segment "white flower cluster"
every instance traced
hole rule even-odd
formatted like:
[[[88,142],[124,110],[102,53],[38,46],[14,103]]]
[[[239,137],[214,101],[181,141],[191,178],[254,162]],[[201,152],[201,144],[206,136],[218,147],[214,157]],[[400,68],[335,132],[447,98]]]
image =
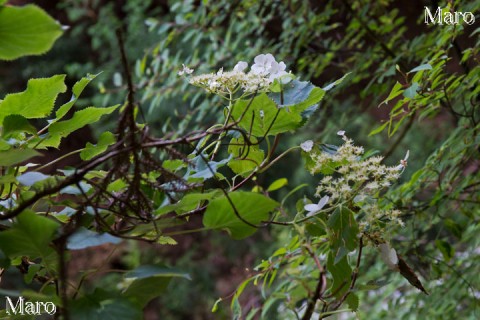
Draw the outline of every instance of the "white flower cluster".
[[[289,74],[285,71],[286,67],[285,62],[277,62],[272,54],[260,54],[254,58],[254,63],[251,67],[249,72],[245,72],[249,65],[245,62],[241,61],[236,64],[232,71],[223,71],[223,67],[216,73],[203,74],[191,77],[189,81],[191,84],[205,89],[210,92],[224,96],[231,95],[242,89],[246,94],[256,92],[267,91],[271,83],[276,79],[290,79],[284,76]],[[179,71],[179,75],[190,74],[194,71],[183,65],[183,70]]]
[[[331,202],[351,201],[365,213],[365,218],[360,225],[363,227],[370,226],[376,221],[380,219],[393,221],[403,226],[403,224],[399,217],[401,213],[399,210],[385,210],[380,208],[375,198],[378,192],[382,189],[388,187],[399,178],[401,172],[405,167],[403,163],[399,166],[390,167],[382,164],[383,157],[375,156],[364,159],[362,157],[364,151],[363,147],[355,146],[352,139],[347,138],[342,130],[337,133],[342,136],[344,142],[335,153],[312,151],[310,155],[315,164],[311,169],[312,174],[318,172],[327,167],[334,170],[336,174],[324,176],[317,187],[316,196],[321,196],[321,194],[327,194]]]

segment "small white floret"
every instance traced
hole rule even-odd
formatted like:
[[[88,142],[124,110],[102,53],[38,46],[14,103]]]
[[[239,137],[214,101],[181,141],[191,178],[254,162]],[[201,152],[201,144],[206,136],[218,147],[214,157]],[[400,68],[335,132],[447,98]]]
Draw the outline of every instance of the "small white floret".
[[[302,150],[306,152],[310,152],[312,150],[314,143],[312,140],[308,140],[304,142],[300,144],[300,146]]]

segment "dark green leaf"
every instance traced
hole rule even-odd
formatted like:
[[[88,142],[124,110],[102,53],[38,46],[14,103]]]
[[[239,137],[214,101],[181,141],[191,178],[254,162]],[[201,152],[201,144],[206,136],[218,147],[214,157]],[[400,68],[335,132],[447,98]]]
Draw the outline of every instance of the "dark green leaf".
[[[359,304],[359,299],[357,295],[354,293],[352,292],[347,296],[346,301],[349,307],[353,312],[357,311]]]
[[[333,281],[330,290],[332,293],[335,292],[335,296],[338,297],[342,296],[348,289],[350,284],[352,270],[349,264],[346,255],[337,262],[335,262],[336,259],[333,252],[330,252],[328,256],[327,263],[327,268],[328,272],[332,275]]]
[[[435,240],[435,244],[438,249],[439,249],[443,256],[445,261],[449,261],[453,258],[455,253],[455,249],[447,242],[443,240]]]
[[[348,253],[356,249],[358,242],[358,235],[359,229],[353,213],[351,210],[346,207],[342,206],[337,208],[328,220],[328,224],[330,240],[330,246],[335,256],[335,265],[340,260]]]
[[[182,278],[191,280],[189,274],[182,273],[156,266],[147,265],[145,266],[141,266],[125,275],[125,279],[133,280],[126,290],[124,291],[123,295],[134,301],[143,307],[151,300],[164,292],[172,278]]]
[[[237,216],[232,206],[226,197],[213,199],[208,206],[203,219],[203,223],[207,228],[216,229],[224,229],[235,239],[241,239],[250,236],[258,229],[247,224]],[[239,216],[253,225],[257,225],[268,218],[270,212],[278,206],[277,202],[258,193],[240,192],[232,192],[229,196],[234,205]]]
[[[23,256],[29,256],[31,260],[40,257],[45,260],[50,255],[55,252],[49,243],[54,239],[55,233],[59,225],[54,221],[48,218],[38,215],[31,211],[25,211],[18,216],[12,228],[6,231],[0,232],[0,247],[4,253],[10,257]]]
[[[34,135],[37,134],[37,129],[31,124],[28,121],[25,117],[15,114],[6,116],[3,120],[3,129],[2,136],[6,138],[10,136],[18,133],[22,133],[26,132]]]

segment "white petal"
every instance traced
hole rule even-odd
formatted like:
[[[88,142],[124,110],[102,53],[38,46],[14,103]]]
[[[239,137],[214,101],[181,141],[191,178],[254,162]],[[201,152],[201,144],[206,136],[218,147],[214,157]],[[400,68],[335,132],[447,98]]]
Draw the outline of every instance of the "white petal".
[[[248,66],[248,64],[247,63],[243,61],[239,61],[235,66],[233,69],[235,71],[243,72]]]
[[[337,135],[342,136],[343,136],[345,135],[345,131],[343,130],[341,130],[337,132]]]
[[[306,211],[313,212],[320,210],[318,205],[316,204],[308,204],[304,206],[304,208]]]
[[[325,196],[321,198],[318,204],[319,209],[317,210],[321,210],[327,203],[329,199],[329,196]]]
[[[408,149],[405,157],[404,160],[408,160],[409,156],[409,151]]]
[[[312,140],[308,140],[304,142],[300,144],[300,146],[302,150],[306,152],[310,152],[312,149],[314,144]]]
[[[265,55],[266,60],[265,62],[269,64],[271,64],[275,62],[276,64],[276,61],[273,55],[269,53]]]
[[[265,64],[266,58],[267,57],[263,54],[259,54],[261,55],[257,55],[254,59],[255,64]]]

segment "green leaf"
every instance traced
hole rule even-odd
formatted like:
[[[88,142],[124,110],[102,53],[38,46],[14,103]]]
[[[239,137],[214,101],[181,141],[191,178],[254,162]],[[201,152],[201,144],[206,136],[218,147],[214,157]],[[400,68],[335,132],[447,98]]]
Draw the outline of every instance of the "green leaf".
[[[94,320],[98,319],[107,320],[139,320],[143,319],[142,308],[129,299],[125,297],[118,296],[116,292],[108,292],[98,288],[92,293],[76,299],[69,302],[70,312],[70,316],[72,320]]]
[[[336,86],[342,83],[351,73],[352,72],[348,72],[341,78],[331,83],[323,88],[322,88],[324,91],[328,91],[335,87]]]
[[[89,247],[101,245],[107,243],[119,244],[122,240],[121,238],[118,238],[106,233],[101,234],[96,232],[91,231],[83,227],[81,227],[73,234],[68,238],[67,247],[70,250],[77,250],[84,249]]]
[[[37,134],[37,129],[31,124],[28,121],[25,117],[15,114],[6,116],[3,120],[3,129],[2,136],[6,138],[18,133],[25,133],[23,132],[29,133],[35,135]]]
[[[352,270],[349,264],[346,256],[342,257],[338,262],[335,262],[336,259],[333,252],[330,252],[328,256],[327,263],[327,269],[333,277],[333,281],[329,291],[334,292],[336,297],[340,297],[348,290],[351,279]]]
[[[287,185],[288,183],[288,179],[284,178],[280,178],[273,182],[267,189],[268,192],[274,191],[279,189]]]
[[[418,83],[416,82],[415,81],[412,85],[403,92],[403,95],[408,98],[412,99],[417,95],[417,91],[419,88],[420,87]]]
[[[335,264],[347,254],[357,248],[359,231],[357,223],[351,210],[346,207],[342,206],[336,209],[329,219],[327,224],[330,238],[330,246],[334,254],[335,252]]]
[[[386,128],[389,123],[390,122],[385,122],[385,123],[378,127],[372,130],[368,135],[368,136],[372,136],[377,134],[381,132]]]
[[[432,68],[432,66],[431,65],[427,63],[428,64],[423,64],[414,68],[407,73],[412,73],[424,70],[431,70]]]
[[[62,137],[66,137],[71,133],[89,124],[97,122],[103,115],[107,115],[113,112],[118,106],[118,105],[110,107],[104,108],[89,107],[85,109],[76,112],[71,119],[66,120],[57,122],[52,124],[49,128],[49,134],[53,137],[57,136]]]
[[[82,78],[78,82],[77,81],[73,87],[72,92],[72,96],[69,102],[66,103],[59,108],[56,112],[56,117],[53,121],[55,122],[59,120],[65,116],[72,107],[77,100],[84,89],[92,80],[96,78],[99,74],[94,75],[90,74],[87,74],[87,76]]]
[[[216,229],[221,229],[225,230],[235,239],[241,239],[251,235],[258,229],[247,224],[238,217],[229,201],[226,197],[223,197],[212,200],[208,206],[203,218],[203,223],[207,228]],[[279,204],[275,201],[260,194],[247,192],[234,192],[229,194],[230,199],[236,208],[238,215],[251,224],[256,225],[268,219],[269,212],[276,208]]]
[[[101,134],[99,138],[98,143],[95,145],[88,142],[87,143],[85,149],[81,151],[80,156],[82,160],[89,160],[98,155],[106,151],[108,147],[116,141],[113,133],[106,131]]]
[[[260,149],[258,145],[253,145],[249,146],[245,144],[243,138],[235,138],[230,141],[230,143],[227,151],[235,157],[233,160],[229,161],[228,165],[232,170],[235,174],[246,175],[250,172],[256,168],[260,166],[264,159],[264,151]],[[252,139],[254,144],[256,139]]]
[[[194,158],[193,161],[195,165],[193,168],[194,174],[186,175],[190,178],[201,178],[205,180],[213,177],[216,173],[219,168],[227,163],[231,160],[231,156],[226,159],[219,161],[208,161],[208,156],[204,154],[203,155],[199,155]]]
[[[22,116],[28,119],[37,118],[43,118],[48,116],[51,112],[58,94],[66,91],[66,87],[64,83],[65,75],[56,75],[49,78],[30,79],[27,84],[27,89],[23,92],[6,95],[3,101],[0,101],[0,122],[3,122],[4,118],[10,115],[14,114]]]
[[[438,249],[439,249],[443,256],[445,261],[447,262],[451,260],[454,256],[455,252],[455,249],[447,242],[443,240],[435,240],[435,244]]]
[[[357,295],[354,293],[352,292],[347,296],[346,301],[349,307],[353,312],[357,311],[359,304],[359,299]]]
[[[279,93],[273,93],[268,96],[277,103],[276,104],[282,107],[291,106],[295,106],[300,109],[304,110],[309,107],[319,102],[323,98],[325,91],[315,86],[309,82],[305,82],[294,80],[285,85],[283,92]]]
[[[30,149],[9,149],[11,150],[4,151],[0,151],[0,166],[12,166],[25,161],[33,157],[40,155],[40,153],[34,150]]]
[[[265,94],[263,93],[253,99],[253,101],[247,100],[239,100],[233,107],[232,115],[236,120],[241,119],[239,126],[248,132],[251,132],[254,136],[258,137],[266,135],[274,135],[293,130],[301,126],[302,117],[299,111],[285,108],[277,108],[276,104]],[[241,117],[248,106],[248,109],[242,119]]]
[[[400,95],[403,91],[403,86],[397,81],[391,91],[389,95],[381,104],[387,103],[391,100],[395,98]]]
[[[38,55],[47,52],[53,45],[55,41],[62,33],[62,28],[56,21],[40,8],[34,5],[28,5],[20,7],[6,6],[0,8],[0,59],[7,60],[12,60],[27,55]]]
[[[214,190],[210,192],[200,193],[192,193],[188,194],[183,197],[176,203],[168,205],[161,207],[154,212],[154,214],[159,215],[165,214],[174,211],[178,214],[190,211],[195,209],[201,202],[205,201],[210,200],[223,194],[220,190]]]
[[[122,295],[134,301],[144,307],[149,301],[163,293],[172,278],[181,278],[191,280],[189,274],[177,272],[176,271],[153,265],[143,265],[125,275],[126,280],[131,281],[130,285],[125,290]]]
[[[11,258],[19,256],[29,256],[31,260],[39,257],[45,260],[45,259],[56,251],[50,246],[50,242],[54,239],[56,230],[60,226],[56,222],[48,218],[36,214],[32,211],[23,211],[17,218],[12,228],[6,231],[0,232],[0,249]]]

